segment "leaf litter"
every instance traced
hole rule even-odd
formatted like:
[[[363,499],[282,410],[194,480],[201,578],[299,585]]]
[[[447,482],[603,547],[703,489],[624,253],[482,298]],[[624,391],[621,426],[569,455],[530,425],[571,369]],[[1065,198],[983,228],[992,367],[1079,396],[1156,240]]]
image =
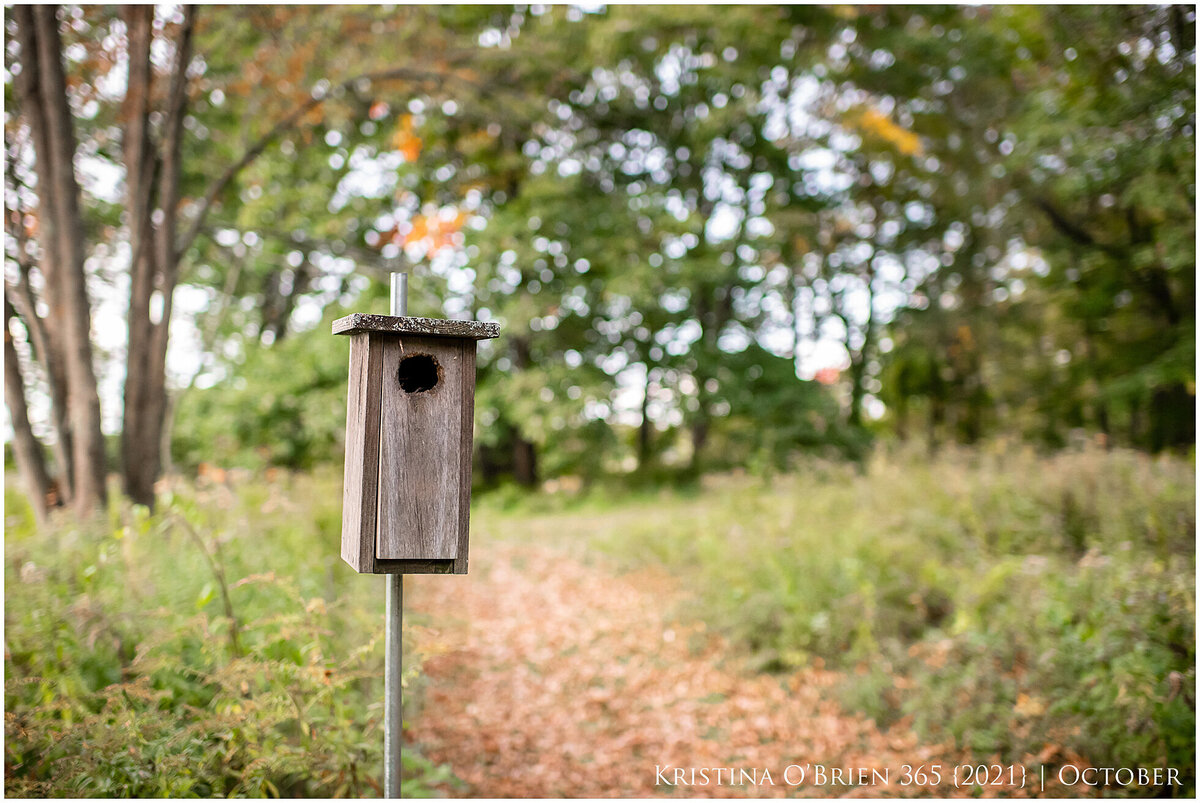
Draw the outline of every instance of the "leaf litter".
[[[593,560],[582,562],[561,550],[526,544],[475,545],[470,575],[409,578],[409,607],[429,624],[411,631],[425,656],[419,710],[408,710],[406,742],[417,743],[432,762],[447,764],[463,785],[443,790],[456,797],[1032,797],[1038,790],[1036,760],[1024,788],[996,786],[954,788],[951,768],[971,762],[969,755],[949,744],[923,744],[904,720],[883,731],[872,720],[841,709],[832,693],[841,675],[813,666],[781,675],[752,671],[744,655],[700,621],[681,621],[670,612],[687,611],[688,593],[662,569],[646,569],[621,574]],[[1043,794],[1076,797],[1092,790],[1049,786]],[[903,781],[923,764],[929,776],[924,784]],[[840,768],[842,780],[866,779],[861,783],[833,783],[832,768]],[[759,783],[729,783],[746,778],[739,770],[753,771]],[[940,764],[943,781],[934,785],[929,768]],[[816,783],[816,765],[825,767],[825,783]],[[805,783],[797,783],[799,771],[788,766],[806,767]]]

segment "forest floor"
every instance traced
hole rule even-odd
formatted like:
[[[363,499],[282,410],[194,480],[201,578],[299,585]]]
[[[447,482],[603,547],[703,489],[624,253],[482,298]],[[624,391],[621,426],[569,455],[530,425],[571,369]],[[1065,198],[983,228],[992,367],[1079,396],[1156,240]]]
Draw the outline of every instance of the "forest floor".
[[[779,675],[752,671],[741,652],[699,621],[678,621],[691,596],[660,568],[621,573],[597,559],[581,560],[553,547],[497,542],[473,547],[471,575],[409,579],[406,597],[418,652],[424,656],[418,706],[409,711],[406,741],[415,742],[433,762],[447,765],[462,784],[443,790],[455,797],[796,797],[1035,796],[1039,781],[1034,769],[1024,789],[997,786],[954,788],[953,768],[967,759],[947,745],[922,744],[904,720],[883,731],[871,720],[843,711],[830,693],[840,676],[819,666]],[[934,765],[942,783],[933,783]],[[1064,794],[1052,787],[1045,794]]]

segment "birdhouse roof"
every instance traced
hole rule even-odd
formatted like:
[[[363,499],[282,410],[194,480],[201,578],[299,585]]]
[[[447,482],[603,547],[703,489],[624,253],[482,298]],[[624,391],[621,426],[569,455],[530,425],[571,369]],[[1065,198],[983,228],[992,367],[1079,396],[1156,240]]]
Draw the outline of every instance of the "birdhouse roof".
[[[496,338],[499,334],[499,323],[488,322],[377,315],[361,313],[354,313],[335,321],[332,326],[332,334],[353,334],[369,332],[460,338],[478,340]]]

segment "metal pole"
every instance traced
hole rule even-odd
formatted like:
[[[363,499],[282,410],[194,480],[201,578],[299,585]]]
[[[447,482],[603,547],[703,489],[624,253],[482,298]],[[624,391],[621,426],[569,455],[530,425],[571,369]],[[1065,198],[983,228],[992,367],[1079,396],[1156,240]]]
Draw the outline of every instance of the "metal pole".
[[[402,752],[402,656],[403,600],[403,574],[388,574],[386,579],[385,682],[384,758],[384,798],[401,798]],[[390,314],[396,316],[407,316],[407,273],[392,272],[391,277]]]
[[[389,574],[386,578],[386,630],[385,647],[386,653],[385,684],[384,773],[384,798],[401,798],[402,752],[402,646],[403,608],[403,574]]]
[[[404,272],[393,272],[391,275],[391,305],[390,314],[394,316],[407,316],[408,273]]]

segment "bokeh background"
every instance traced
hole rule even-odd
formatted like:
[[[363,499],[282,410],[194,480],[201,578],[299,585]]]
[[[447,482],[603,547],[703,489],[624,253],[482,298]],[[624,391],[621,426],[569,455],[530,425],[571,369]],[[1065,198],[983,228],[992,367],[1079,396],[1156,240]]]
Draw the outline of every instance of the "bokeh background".
[[[5,784],[10,795],[370,795],[378,791],[381,593],[337,561],[348,345],[328,327],[348,311],[386,312],[388,272],[410,272],[410,314],[500,322],[502,337],[480,344],[475,436],[475,537],[597,561],[614,574],[658,566],[688,595],[658,613],[705,621],[746,672],[788,676],[817,666],[839,674],[822,694],[884,735],[893,727],[962,756],[1027,765],[1177,766],[1182,785],[1109,793],[1191,795],[1195,744],[1195,13],[1193,7],[160,6],[7,8],[5,14]],[[486,794],[420,742],[408,757],[407,793]],[[410,635],[410,698],[419,702],[436,612]],[[529,787],[524,793],[571,794],[572,787]]]

